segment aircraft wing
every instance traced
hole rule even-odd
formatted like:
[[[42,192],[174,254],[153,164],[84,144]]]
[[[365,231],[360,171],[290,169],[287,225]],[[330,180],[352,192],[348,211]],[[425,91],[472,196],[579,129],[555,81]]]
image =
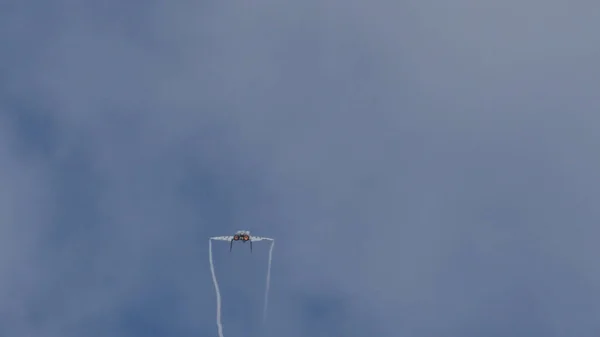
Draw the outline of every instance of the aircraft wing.
[[[229,241],[233,240],[233,236],[219,236],[215,237],[211,237],[210,239],[214,240],[223,241]]]
[[[273,239],[271,238],[255,236],[251,236],[250,238],[252,242],[257,241],[261,241],[266,240],[273,241]]]

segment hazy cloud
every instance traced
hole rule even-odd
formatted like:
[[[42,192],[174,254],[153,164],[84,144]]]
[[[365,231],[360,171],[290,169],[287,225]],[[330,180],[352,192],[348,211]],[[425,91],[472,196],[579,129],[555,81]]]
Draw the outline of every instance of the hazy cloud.
[[[171,336],[216,335],[213,292],[207,260],[207,238],[241,229],[276,238],[269,325],[266,332],[259,327],[267,248],[258,246],[251,256],[244,245],[227,254],[228,247],[215,245],[217,272],[223,288],[225,336],[318,336],[596,336],[599,332],[600,270],[596,264],[600,160],[598,156],[600,93],[600,7],[590,2],[533,1],[500,3],[464,0],[457,2],[260,1],[198,2],[8,2],[1,12],[0,150],[2,210],[0,240],[0,333],[7,336]]]

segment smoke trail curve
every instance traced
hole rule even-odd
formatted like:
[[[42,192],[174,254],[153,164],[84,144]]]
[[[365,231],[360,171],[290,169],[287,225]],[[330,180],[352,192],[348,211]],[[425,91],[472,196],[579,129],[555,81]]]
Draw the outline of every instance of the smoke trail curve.
[[[221,296],[217,280],[214,269],[212,254],[212,241],[213,240],[209,239],[209,259],[212,278],[216,293],[217,306],[216,311],[216,322],[218,329],[218,337],[224,337],[223,333],[223,329],[221,319]]]

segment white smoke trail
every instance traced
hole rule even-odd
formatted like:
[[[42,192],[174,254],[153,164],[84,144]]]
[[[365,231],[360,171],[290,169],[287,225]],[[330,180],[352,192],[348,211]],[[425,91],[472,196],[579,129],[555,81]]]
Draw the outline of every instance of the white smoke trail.
[[[271,246],[269,251],[268,266],[266,281],[266,285],[264,298],[263,319],[263,324],[265,323],[267,315],[268,299],[270,287],[270,276],[271,272],[272,254],[274,246],[274,239],[270,239],[271,243]]]
[[[212,241],[213,240],[209,239],[209,255],[210,267],[212,275],[212,278],[216,293],[217,304],[216,313],[216,322],[218,329],[218,337],[224,337],[223,333],[223,329],[221,321],[221,297],[217,279],[215,274],[213,261],[212,254]]]

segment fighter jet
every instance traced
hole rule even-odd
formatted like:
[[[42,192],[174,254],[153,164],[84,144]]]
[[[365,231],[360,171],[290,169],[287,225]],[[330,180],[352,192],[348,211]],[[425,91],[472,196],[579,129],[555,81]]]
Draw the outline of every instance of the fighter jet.
[[[264,237],[252,236],[250,235],[250,231],[244,230],[239,230],[232,236],[225,236],[211,237],[212,240],[226,241],[230,241],[230,253],[232,250],[232,246],[234,241],[242,241],[243,243],[250,242],[250,248],[252,253],[252,242],[266,240],[272,240],[274,239]]]

